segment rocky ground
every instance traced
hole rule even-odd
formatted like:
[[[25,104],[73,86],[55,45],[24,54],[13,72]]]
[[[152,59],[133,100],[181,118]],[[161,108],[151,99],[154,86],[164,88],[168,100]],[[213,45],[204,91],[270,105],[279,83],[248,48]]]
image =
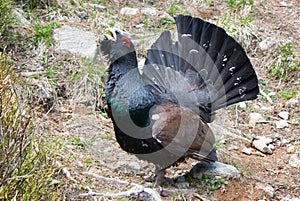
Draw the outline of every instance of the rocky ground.
[[[282,200],[293,201],[300,200],[300,125],[299,93],[300,9],[299,0],[292,0],[288,2],[274,0],[266,2],[261,0],[251,1],[178,1],[171,3],[171,1],[65,1],[61,0],[56,8],[51,7],[37,11],[38,21],[32,15],[16,10],[16,16],[22,24],[15,26],[15,33],[22,35],[15,48],[15,64],[29,84],[32,94],[36,100],[37,122],[40,132],[49,137],[49,143],[59,143],[57,154],[57,166],[61,167],[60,175],[53,181],[61,195],[62,200],[215,200]],[[104,111],[105,101],[104,93],[105,61],[97,49],[97,42],[103,38],[104,28],[116,27],[131,36],[136,44],[140,61],[144,59],[146,51],[164,29],[175,31],[172,16],[181,13],[203,18],[221,26],[240,42],[246,50],[259,77],[261,93],[257,100],[229,107],[218,112],[215,122],[211,125],[217,138],[216,146],[220,163],[231,165],[220,172],[229,171],[228,175],[212,174],[202,175],[194,160],[188,160],[178,166],[168,169],[167,176],[170,181],[164,187],[166,193],[161,198],[152,187],[151,180],[154,174],[154,166],[122,151],[115,140],[111,123]],[[37,38],[34,26],[37,22],[47,26],[51,23],[55,23],[53,35],[54,40],[49,46],[43,39],[33,46],[32,34]],[[237,2],[247,2],[243,6]]]

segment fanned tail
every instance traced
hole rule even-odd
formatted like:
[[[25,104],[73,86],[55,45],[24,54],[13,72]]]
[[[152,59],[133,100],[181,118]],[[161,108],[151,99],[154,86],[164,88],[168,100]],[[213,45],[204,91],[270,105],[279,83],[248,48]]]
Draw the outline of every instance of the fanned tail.
[[[185,96],[184,101],[192,110],[197,106],[199,115],[207,122],[211,122],[211,116],[216,110],[238,102],[255,99],[259,92],[257,76],[243,48],[221,28],[215,25],[197,18],[180,15],[175,17],[178,34],[178,41],[174,42],[169,31],[163,32],[148,52],[143,75],[146,81],[158,86],[160,93],[180,93]],[[176,89],[184,87],[184,90]]]

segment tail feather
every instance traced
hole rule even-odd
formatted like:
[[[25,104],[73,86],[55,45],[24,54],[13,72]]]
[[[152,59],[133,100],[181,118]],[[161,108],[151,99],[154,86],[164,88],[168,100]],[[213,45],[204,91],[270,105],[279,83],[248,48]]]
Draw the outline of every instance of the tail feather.
[[[158,69],[168,67],[174,71],[179,72],[182,76],[184,80],[190,84],[190,91],[194,93],[192,97],[196,99],[189,102],[196,104],[200,110],[200,114],[203,118],[204,111],[213,113],[217,109],[242,101],[255,99],[259,92],[257,76],[246,53],[239,43],[238,43],[223,30],[215,25],[197,18],[179,15],[175,17],[178,34],[178,41],[174,42],[172,41],[170,32],[163,32],[148,52],[146,62],[144,68],[148,68],[148,73],[154,70],[163,71]],[[172,88],[180,88],[182,82],[173,78],[179,78],[178,73],[169,73],[162,76],[158,73],[151,73],[145,76],[149,80],[154,80],[163,79],[173,81],[165,86],[172,86]],[[147,65],[159,65],[155,67],[147,67]],[[167,88],[166,91],[173,91]],[[168,79],[164,76],[170,76]],[[189,92],[185,92],[187,96]],[[159,81],[161,83],[166,81]]]

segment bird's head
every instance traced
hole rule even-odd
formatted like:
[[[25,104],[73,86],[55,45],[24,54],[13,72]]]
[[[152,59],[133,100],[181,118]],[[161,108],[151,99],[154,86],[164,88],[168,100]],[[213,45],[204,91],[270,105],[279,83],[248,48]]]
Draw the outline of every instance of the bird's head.
[[[130,57],[130,55],[134,55],[135,57],[135,48],[131,40],[127,37],[123,35],[118,31],[113,29],[107,29],[106,31],[105,38],[104,40],[100,42],[100,49],[105,56],[111,61],[109,62],[113,62],[122,58]]]

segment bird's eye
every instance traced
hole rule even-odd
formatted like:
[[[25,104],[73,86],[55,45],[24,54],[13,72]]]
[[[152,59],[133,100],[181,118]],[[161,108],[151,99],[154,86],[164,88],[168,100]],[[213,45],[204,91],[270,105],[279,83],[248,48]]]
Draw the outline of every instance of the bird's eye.
[[[128,48],[132,47],[131,46],[131,44],[128,38],[124,37],[120,40],[122,40],[124,45],[127,45]]]

